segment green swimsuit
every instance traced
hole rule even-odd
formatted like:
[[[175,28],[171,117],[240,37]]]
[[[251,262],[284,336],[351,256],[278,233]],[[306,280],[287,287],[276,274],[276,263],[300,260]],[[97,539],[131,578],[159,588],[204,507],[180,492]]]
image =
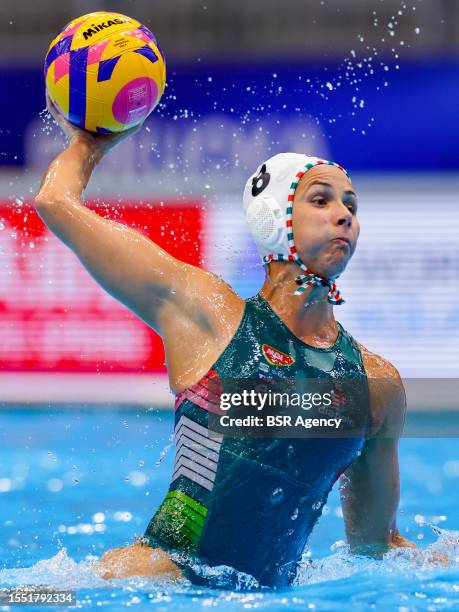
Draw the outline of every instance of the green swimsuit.
[[[244,315],[234,336],[209,372],[195,385],[178,394],[175,401],[175,432],[176,454],[174,470],[169,491],[147,528],[145,536],[151,546],[158,546],[172,553],[172,557],[192,582],[212,586],[233,586],[240,572],[253,576],[261,586],[286,586],[294,580],[298,562],[335,481],[360,453],[365,441],[365,430],[351,437],[299,438],[237,438],[215,433],[210,437],[208,426],[209,412],[216,412],[215,384],[225,379],[252,379],[257,377],[314,378],[332,382],[341,379],[357,379],[364,390],[365,422],[368,418],[368,385],[360,351],[356,342],[340,325],[337,340],[332,347],[324,349],[305,344],[288,329],[263,297],[256,295],[246,301]],[[208,566],[227,566],[227,571],[217,573],[210,571]],[[221,581],[222,574],[229,579]]]

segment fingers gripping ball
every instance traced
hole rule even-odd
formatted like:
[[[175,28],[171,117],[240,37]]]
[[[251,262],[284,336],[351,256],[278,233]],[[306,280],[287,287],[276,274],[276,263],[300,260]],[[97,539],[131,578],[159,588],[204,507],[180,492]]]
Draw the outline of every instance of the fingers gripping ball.
[[[153,34],[139,22],[122,14],[105,12],[94,12],[71,21],[51,43],[46,55],[44,68],[47,92],[52,102],[63,116],[76,126],[98,133],[120,132],[142,122],[158,104],[164,91],[166,75],[165,58]]]

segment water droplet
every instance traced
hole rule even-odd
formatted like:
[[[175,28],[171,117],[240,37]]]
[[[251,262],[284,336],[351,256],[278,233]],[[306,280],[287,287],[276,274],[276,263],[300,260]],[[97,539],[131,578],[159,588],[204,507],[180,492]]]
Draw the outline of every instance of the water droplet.
[[[118,511],[114,513],[113,517],[115,521],[120,522],[127,522],[131,521],[133,517],[131,513],[127,511]]]
[[[270,499],[271,503],[276,504],[280,503],[283,499],[284,497],[284,493],[282,488],[276,488],[272,493],[270,497]]]
[[[103,523],[105,520],[105,514],[102,512],[96,512],[93,516],[93,522],[96,523]]]
[[[299,509],[297,508],[296,507],[291,517],[291,520],[296,520],[298,517],[299,513]]]
[[[63,483],[61,479],[55,478],[51,479],[47,482],[47,487],[50,492],[55,492],[53,493],[59,492],[61,491],[63,487]]]
[[[7,478],[0,478],[0,493],[4,493],[10,491],[12,487],[12,483],[11,479]]]

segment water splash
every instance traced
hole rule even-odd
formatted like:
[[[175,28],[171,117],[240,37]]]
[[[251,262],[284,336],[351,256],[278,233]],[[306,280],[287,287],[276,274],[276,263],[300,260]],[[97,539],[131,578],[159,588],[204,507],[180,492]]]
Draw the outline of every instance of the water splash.
[[[359,579],[372,579],[376,577],[383,578],[388,575],[393,579],[424,579],[447,570],[459,567],[459,531],[441,529],[432,525],[431,529],[438,535],[438,539],[432,544],[424,548],[395,548],[386,553],[381,560],[363,556],[350,554],[348,546],[340,544],[335,554],[316,560],[305,559],[300,565],[295,582],[296,586],[348,579],[358,574]]]
[[[0,569],[0,586],[7,587],[11,587],[23,585],[44,585],[58,589],[95,588],[106,585],[106,581],[97,576],[92,569],[93,561],[82,561],[78,563],[68,556],[66,548],[62,548],[56,555],[49,559],[39,561],[31,567],[24,568],[4,569]]]
[[[421,602],[424,609],[437,610],[454,607],[457,599],[459,532],[430,526],[438,537],[435,543],[423,549],[395,549],[386,554],[382,560],[352,555],[343,543],[336,547],[337,552],[325,558],[311,561],[309,552],[305,554],[295,583],[292,587],[275,590],[261,587],[252,576],[225,566],[210,567],[203,564],[190,564],[195,573],[210,583],[211,588],[196,587],[186,580],[174,581],[138,577],[120,580],[103,580],[94,572],[93,565],[97,558],[89,556],[83,561],[75,562],[63,547],[53,558],[38,561],[31,568],[0,569],[0,587],[13,587],[23,585],[45,586],[58,589],[77,591],[78,606],[82,608],[124,606],[159,603],[165,611],[200,609],[204,607],[218,607],[226,612],[248,608],[262,607],[269,609],[321,609],[348,610],[351,603],[353,609],[366,610],[372,603],[391,609],[417,609]],[[448,567],[438,564],[438,555],[447,553],[452,564]]]

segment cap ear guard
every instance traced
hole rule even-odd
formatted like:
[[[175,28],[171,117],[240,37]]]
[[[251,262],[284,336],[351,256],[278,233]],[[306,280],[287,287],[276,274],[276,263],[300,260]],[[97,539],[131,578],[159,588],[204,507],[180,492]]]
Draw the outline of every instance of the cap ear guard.
[[[245,212],[248,225],[254,239],[258,246],[263,250],[272,250],[281,248],[286,243],[287,235],[285,216],[281,208],[276,199],[270,196],[265,196],[261,195],[249,202]]]

